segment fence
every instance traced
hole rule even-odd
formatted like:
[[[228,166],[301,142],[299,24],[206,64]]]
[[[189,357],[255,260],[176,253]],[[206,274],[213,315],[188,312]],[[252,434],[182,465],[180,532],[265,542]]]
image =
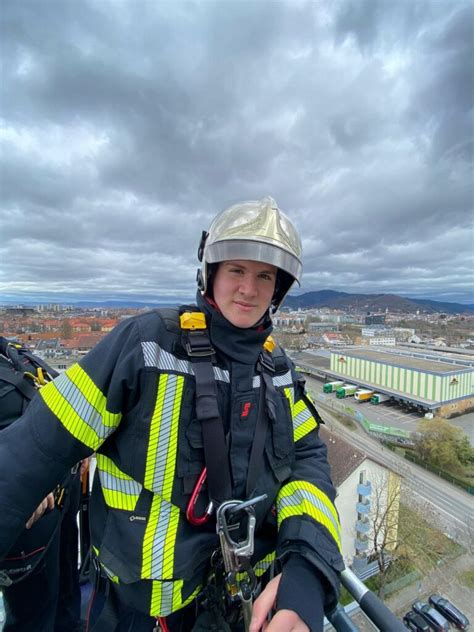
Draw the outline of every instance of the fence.
[[[341,414],[346,416],[357,422],[368,432],[379,437],[389,438],[406,443],[411,443],[411,436],[410,432],[397,428],[377,423],[374,423],[367,419],[363,413],[344,403],[344,400],[335,400],[331,398],[327,398],[323,393],[312,393],[312,396],[326,406]]]

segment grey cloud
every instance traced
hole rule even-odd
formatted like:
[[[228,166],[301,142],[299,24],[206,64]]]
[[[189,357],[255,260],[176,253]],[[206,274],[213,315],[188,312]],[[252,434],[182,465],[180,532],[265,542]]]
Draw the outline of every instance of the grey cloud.
[[[272,194],[301,230],[305,248],[305,290],[333,287],[347,291],[396,291],[426,296],[453,293],[469,300],[470,243],[472,206],[472,70],[472,5],[463,1],[399,3],[381,2],[180,2],[172,3],[92,1],[81,3],[44,1],[41,13],[32,3],[4,0],[0,17],[4,64],[1,120],[4,131],[0,168],[2,199],[0,217],[3,293],[28,296],[35,282],[47,292],[88,295],[193,296],[198,236],[219,210],[236,201]],[[16,250],[21,239],[22,257]]]

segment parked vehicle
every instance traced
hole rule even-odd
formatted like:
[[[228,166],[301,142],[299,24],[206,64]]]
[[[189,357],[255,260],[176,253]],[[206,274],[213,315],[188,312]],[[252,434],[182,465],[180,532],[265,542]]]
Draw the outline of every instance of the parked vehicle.
[[[380,393],[374,393],[370,399],[370,403],[375,404],[379,404],[390,400],[390,396]]]
[[[435,608],[431,607],[428,603],[420,601],[415,601],[412,605],[412,607],[415,612],[423,617],[435,632],[445,632],[449,630],[449,624],[445,617],[439,612]]]
[[[343,386],[344,382],[345,381],[334,381],[324,384],[323,389],[323,393],[328,393],[335,392],[339,387]]]
[[[429,603],[437,610],[455,627],[460,630],[467,630],[470,625],[469,619],[455,606],[448,599],[444,598],[437,594],[432,594],[429,598]]]
[[[370,401],[371,397],[375,394],[373,390],[363,389],[359,389],[355,392],[354,396],[355,400],[360,401],[358,402]]]
[[[346,384],[336,390],[336,397],[339,398],[343,398],[354,395],[357,389],[357,385]]]
[[[412,610],[408,611],[403,618],[403,622],[406,627],[410,630],[417,632],[430,632],[430,627],[426,621],[423,617]]]

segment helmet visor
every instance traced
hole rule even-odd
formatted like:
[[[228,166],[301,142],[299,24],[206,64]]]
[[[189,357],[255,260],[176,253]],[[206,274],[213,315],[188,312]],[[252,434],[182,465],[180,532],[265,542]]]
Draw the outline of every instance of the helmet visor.
[[[287,251],[277,246],[259,241],[236,239],[227,239],[222,241],[218,241],[208,245],[206,249],[206,258],[209,263],[216,263],[231,260],[246,260],[257,261],[270,264],[285,271],[299,282],[302,270],[302,264],[296,257]]]

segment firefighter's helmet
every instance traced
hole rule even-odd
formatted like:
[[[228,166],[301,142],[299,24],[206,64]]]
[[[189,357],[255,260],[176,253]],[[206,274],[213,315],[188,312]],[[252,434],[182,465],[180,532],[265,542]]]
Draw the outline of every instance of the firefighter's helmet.
[[[197,256],[203,264],[198,272],[198,286],[203,294],[210,291],[210,271],[215,263],[231,260],[252,260],[270,264],[279,268],[275,292],[272,302],[273,310],[277,309],[295,281],[300,284],[302,269],[302,247],[300,238],[292,222],[278,207],[275,201],[270,196],[261,200],[238,203],[221,212],[213,221],[208,232],[203,232]]]

